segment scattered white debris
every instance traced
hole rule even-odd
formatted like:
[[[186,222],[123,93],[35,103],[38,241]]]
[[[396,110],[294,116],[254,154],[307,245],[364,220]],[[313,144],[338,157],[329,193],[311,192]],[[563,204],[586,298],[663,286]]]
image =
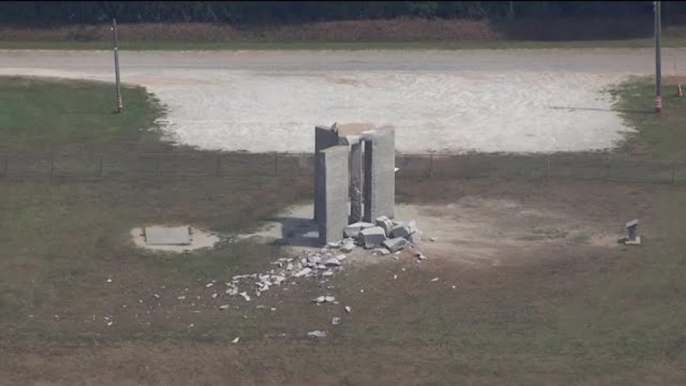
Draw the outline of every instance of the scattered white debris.
[[[364,289],[360,289],[360,292],[363,293],[364,293]]]
[[[208,288],[212,287],[214,284],[215,283],[207,283],[205,287]]]
[[[277,310],[277,309],[272,307],[271,310],[273,312]]]
[[[432,282],[436,282],[440,279],[437,277],[435,278],[434,278],[430,281]]]
[[[107,281],[107,283],[112,283],[112,279],[110,278],[108,278]]]
[[[232,342],[232,343],[236,344],[234,343],[238,343],[240,338],[238,337],[237,337],[233,339]]]
[[[341,320],[341,318],[339,317],[333,317],[332,322],[333,325],[337,325],[340,324]]]
[[[188,328],[190,328],[194,327],[194,324],[192,323],[190,324],[189,324]]]
[[[394,275],[393,278],[395,281],[397,279],[398,275]]]
[[[456,289],[456,286],[454,285],[450,286],[453,288],[451,289]]]
[[[113,321],[109,321],[107,324],[108,328],[109,327],[113,325]]]
[[[294,277],[301,277],[307,275],[312,272],[312,269],[310,268],[303,268],[303,269],[294,275]]]
[[[247,302],[251,301],[250,295],[249,297],[246,292],[242,292],[238,294],[243,297]]]
[[[222,310],[226,310],[229,309],[230,306],[227,304],[223,305],[222,304],[219,308]]]
[[[220,295],[218,293],[214,293],[212,296],[213,299],[218,297]]]
[[[160,296],[158,294],[154,293],[153,295],[156,299],[160,299]]]
[[[350,306],[345,306],[345,310],[347,313],[351,313],[351,309],[352,310]]]
[[[311,331],[307,333],[307,336],[313,338],[323,338],[327,336],[327,333],[323,331],[315,330],[316,331]]]
[[[322,273],[322,276],[325,277],[329,277],[334,275],[334,272],[332,271],[326,271]]]
[[[176,298],[179,300],[183,300],[187,297],[183,296],[180,296]]]

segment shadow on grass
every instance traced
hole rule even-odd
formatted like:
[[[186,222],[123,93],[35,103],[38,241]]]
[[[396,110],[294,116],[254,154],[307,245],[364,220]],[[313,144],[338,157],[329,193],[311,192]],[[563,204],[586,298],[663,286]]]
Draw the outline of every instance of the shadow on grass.
[[[615,112],[631,114],[652,114],[656,113],[652,110],[639,110],[621,109],[603,108],[581,107],[557,106],[549,106],[550,109],[558,110],[581,111],[594,111],[607,112],[611,112],[615,113]]]

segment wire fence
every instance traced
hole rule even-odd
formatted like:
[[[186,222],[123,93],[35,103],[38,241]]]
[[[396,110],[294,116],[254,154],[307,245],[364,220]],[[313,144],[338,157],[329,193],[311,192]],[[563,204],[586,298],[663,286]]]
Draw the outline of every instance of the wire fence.
[[[31,179],[46,179],[93,178],[102,179],[125,178],[224,177],[270,177],[304,175],[312,174],[314,170],[314,158],[312,154],[252,153],[204,153],[183,152],[143,153],[134,152],[111,154],[58,154],[44,155],[28,154],[0,155],[0,181]],[[397,178],[450,178],[454,179],[493,178],[524,180],[579,180],[654,183],[678,185],[686,182],[686,162],[627,159],[592,153],[586,154],[520,155],[484,154],[451,155],[441,154],[396,154]]]

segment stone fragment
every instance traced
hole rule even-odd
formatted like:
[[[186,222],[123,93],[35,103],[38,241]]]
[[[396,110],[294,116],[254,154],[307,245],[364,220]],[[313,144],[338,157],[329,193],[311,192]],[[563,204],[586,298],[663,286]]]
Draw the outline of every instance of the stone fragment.
[[[337,267],[341,265],[341,262],[336,258],[332,257],[332,258],[327,259],[324,261],[324,265],[327,267]]]
[[[301,277],[307,275],[312,272],[312,269],[310,268],[303,268],[303,269],[294,275],[294,277]]]
[[[347,313],[351,313],[351,309],[352,310],[350,306],[345,306],[345,310]]]
[[[364,247],[368,249],[375,247],[383,243],[386,239],[386,234],[382,227],[375,226],[373,227],[367,228],[361,231],[359,236],[359,240]]]
[[[383,242],[383,246],[391,252],[396,252],[401,250],[404,248],[409,244],[407,240],[401,237],[396,237],[398,238],[389,239]]]
[[[316,331],[311,331],[307,333],[307,336],[311,338],[323,338],[327,336],[327,333],[323,331],[315,330]]]
[[[344,231],[344,236],[347,238],[357,238],[360,232],[365,229],[368,228],[373,227],[376,225],[370,223],[364,222],[356,222],[358,223],[351,224],[346,227]]]
[[[341,320],[341,318],[339,317],[333,317],[332,319],[332,323],[333,325],[337,325],[340,324]]]
[[[352,240],[345,240],[341,245],[340,250],[343,252],[348,253],[352,251],[354,249],[355,245],[354,241]]]
[[[390,237],[397,238],[404,238],[408,237],[411,233],[410,228],[407,224],[401,223],[396,226],[392,228]]]
[[[385,233],[387,237],[391,237],[391,231],[393,227],[393,222],[386,216],[382,216],[375,219],[376,226],[383,228]]]

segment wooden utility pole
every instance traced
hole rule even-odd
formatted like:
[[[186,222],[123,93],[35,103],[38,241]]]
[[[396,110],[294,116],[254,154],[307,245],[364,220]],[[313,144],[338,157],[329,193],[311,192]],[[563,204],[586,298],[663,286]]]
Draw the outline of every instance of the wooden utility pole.
[[[113,45],[115,70],[116,86],[116,112],[120,114],[123,110],[123,102],[121,94],[120,79],[120,74],[118,52],[118,37],[117,30],[116,19],[113,18],[113,24],[112,28],[113,34]]]
[[[655,21],[654,19],[655,29],[655,63],[656,85],[655,92],[656,90],[655,103],[655,112],[659,114],[662,108],[661,85],[661,43],[660,39],[661,35],[661,1],[654,1],[654,13]]]

